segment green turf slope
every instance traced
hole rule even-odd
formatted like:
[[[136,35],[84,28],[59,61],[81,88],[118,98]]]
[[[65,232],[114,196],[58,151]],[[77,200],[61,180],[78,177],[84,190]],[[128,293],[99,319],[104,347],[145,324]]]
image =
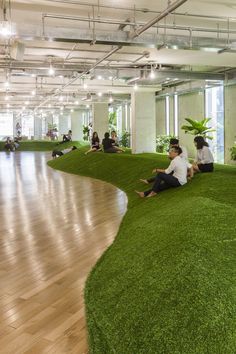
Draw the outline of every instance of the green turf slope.
[[[54,168],[76,174],[89,176],[110,182],[125,191],[129,200],[128,209],[113,245],[107,250],[91,272],[86,284],[85,297],[90,349],[90,354],[104,354],[108,353],[131,354],[236,354],[236,168],[227,166],[217,166],[215,173],[198,175],[187,185],[177,189],[163,192],[156,197],[148,199],[141,199],[134,193],[135,189],[144,190],[145,186],[139,183],[138,178],[147,177],[154,167],[163,167],[169,165],[166,156],[150,154],[132,156],[128,153],[119,155],[96,153],[85,156],[82,149],[48,163]]]
[[[74,145],[78,147],[80,147],[82,143],[76,142],[68,142],[61,144],[59,144],[59,146],[57,141],[32,141],[28,140],[30,141],[20,141],[20,145],[17,151],[44,151],[61,150],[70,147]],[[4,151],[5,142],[1,141],[0,144],[0,151]]]

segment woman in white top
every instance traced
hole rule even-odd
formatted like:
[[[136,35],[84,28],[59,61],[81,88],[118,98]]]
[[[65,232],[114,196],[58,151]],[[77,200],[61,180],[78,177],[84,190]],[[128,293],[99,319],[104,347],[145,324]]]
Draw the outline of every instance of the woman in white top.
[[[158,173],[155,179],[153,186],[150,190],[144,192],[140,192],[136,191],[140,197],[151,197],[164,190],[173,187],[178,187],[183,185],[187,183],[187,164],[185,159],[181,158],[182,149],[179,147],[174,147],[169,150],[169,155],[171,162],[167,169],[163,170],[164,169],[154,169],[152,173]]]
[[[213,172],[214,168],[214,161],[213,156],[209,148],[209,146],[202,136],[196,136],[194,139],[194,143],[196,147],[197,151],[197,155],[194,163],[193,166],[195,172]]]

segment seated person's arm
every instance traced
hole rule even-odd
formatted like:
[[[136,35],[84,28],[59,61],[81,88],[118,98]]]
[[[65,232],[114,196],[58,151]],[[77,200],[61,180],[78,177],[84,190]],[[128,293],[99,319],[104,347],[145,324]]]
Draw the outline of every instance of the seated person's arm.
[[[151,172],[154,173],[162,173],[160,172],[164,173],[166,171],[163,169],[155,169]]]

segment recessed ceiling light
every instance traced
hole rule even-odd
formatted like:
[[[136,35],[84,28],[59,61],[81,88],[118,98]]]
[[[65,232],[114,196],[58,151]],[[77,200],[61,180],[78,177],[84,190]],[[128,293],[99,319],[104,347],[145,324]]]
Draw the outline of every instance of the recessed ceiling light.
[[[102,96],[102,92],[98,92],[98,96],[101,97]]]
[[[133,90],[138,90],[138,86],[137,83],[135,83],[133,88],[135,89]]]
[[[48,71],[48,73],[51,77],[52,76],[55,74],[55,70],[52,66],[51,64]]]
[[[98,75],[97,78],[98,80],[102,80],[102,76],[100,75]]]

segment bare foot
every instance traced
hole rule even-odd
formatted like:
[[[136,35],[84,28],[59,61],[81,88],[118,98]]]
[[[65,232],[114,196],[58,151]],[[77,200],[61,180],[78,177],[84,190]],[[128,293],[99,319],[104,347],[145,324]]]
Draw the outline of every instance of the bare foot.
[[[147,197],[153,197],[157,195],[157,193],[156,193],[152,191],[152,192],[149,193]]]
[[[142,198],[144,198],[145,197],[144,192],[140,192],[135,190],[136,193]]]
[[[145,179],[140,179],[140,182],[147,184],[149,184],[149,182]]]

